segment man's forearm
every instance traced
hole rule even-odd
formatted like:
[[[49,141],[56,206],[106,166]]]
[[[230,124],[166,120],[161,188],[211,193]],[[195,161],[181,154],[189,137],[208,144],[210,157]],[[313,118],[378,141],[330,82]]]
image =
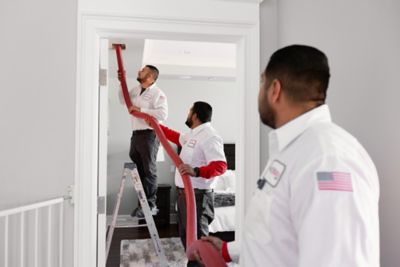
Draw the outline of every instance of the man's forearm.
[[[207,179],[222,175],[227,169],[227,163],[224,161],[213,161],[208,164],[209,165],[199,167],[200,171],[200,175],[199,176],[203,178],[207,178]]]
[[[179,144],[180,133],[169,128],[161,124],[160,125],[160,126],[166,137],[170,142],[172,142],[178,146],[181,146],[180,142]]]

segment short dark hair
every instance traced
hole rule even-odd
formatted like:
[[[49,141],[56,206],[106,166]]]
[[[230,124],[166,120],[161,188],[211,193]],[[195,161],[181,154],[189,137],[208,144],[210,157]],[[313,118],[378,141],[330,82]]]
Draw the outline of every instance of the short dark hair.
[[[192,111],[193,115],[194,113],[196,114],[198,119],[203,123],[210,122],[212,117],[212,109],[211,105],[205,102],[198,101],[193,104]]]
[[[274,79],[279,80],[282,85],[282,88],[287,94],[293,102],[299,103],[313,101],[320,105],[325,102],[330,75],[328,60],[325,54],[316,48],[304,45],[291,45],[278,50],[272,55],[264,73],[267,77],[267,79],[270,83]]]
[[[145,67],[149,68],[152,72],[154,76],[154,77],[155,82],[158,78],[159,74],[159,70],[153,65],[146,65]]]

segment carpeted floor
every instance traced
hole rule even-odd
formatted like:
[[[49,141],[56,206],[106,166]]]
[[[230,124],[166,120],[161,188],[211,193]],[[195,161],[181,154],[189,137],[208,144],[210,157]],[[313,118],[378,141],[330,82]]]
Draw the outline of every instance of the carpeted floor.
[[[139,239],[135,240],[121,240],[121,252],[120,267],[159,267],[159,260],[154,248],[153,244],[151,239]],[[169,267],[182,267],[186,266],[187,260],[184,249],[179,238],[161,238],[161,243],[164,249],[165,255],[167,259]]]

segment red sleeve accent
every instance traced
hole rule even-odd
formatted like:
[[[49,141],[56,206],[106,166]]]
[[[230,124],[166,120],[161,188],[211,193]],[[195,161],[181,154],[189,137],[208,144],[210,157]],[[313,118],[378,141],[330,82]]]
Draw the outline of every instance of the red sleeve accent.
[[[222,257],[224,258],[225,262],[231,262],[232,260],[230,256],[228,251],[227,242],[224,241],[222,247]]]
[[[160,126],[165,135],[168,140],[174,143],[179,146],[181,146],[179,142],[180,133],[169,128],[161,124],[158,126]]]
[[[224,161],[212,161],[206,166],[199,167],[200,171],[200,177],[205,178],[212,178],[216,176],[222,175],[227,169],[227,163]]]

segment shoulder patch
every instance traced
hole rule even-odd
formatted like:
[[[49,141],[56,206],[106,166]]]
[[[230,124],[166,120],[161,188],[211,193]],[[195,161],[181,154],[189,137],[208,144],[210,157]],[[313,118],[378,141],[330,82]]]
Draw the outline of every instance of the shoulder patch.
[[[338,191],[354,192],[353,191],[351,175],[350,173],[337,171],[333,171],[331,172],[317,172],[316,174],[316,178],[319,190]]]

